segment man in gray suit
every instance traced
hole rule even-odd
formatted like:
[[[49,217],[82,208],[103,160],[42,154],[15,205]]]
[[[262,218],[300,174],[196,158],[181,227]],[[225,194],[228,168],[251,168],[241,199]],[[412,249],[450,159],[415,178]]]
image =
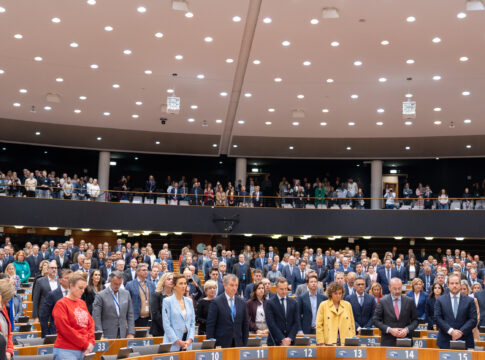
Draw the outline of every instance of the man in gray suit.
[[[120,288],[123,282],[123,274],[119,271],[112,271],[109,277],[109,286],[105,289],[97,293],[93,305],[93,312],[92,316],[95,322],[95,330],[103,331],[103,337],[108,339],[125,338],[133,338],[135,333],[134,324],[133,308],[130,293],[126,290]]]

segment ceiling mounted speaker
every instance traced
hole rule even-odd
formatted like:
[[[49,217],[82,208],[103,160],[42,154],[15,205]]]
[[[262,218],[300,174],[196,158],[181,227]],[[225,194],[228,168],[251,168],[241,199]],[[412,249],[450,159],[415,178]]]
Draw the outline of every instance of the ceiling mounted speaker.
[[[338,19],[339,17],[339,12],[337,8],[333,7],[327,7],[322,9],[322,18],[325,19]]]
[[[485,10],[485,7],[482,0],[467,0],[466,3],[466,10],[469,11],[476,11]]]
[[[172,0],[172,9],[178,11],[182,11],[187,12],[189,11],[188,4],[185,0]]]
[[[61,101],[61,99],[59,95],[54,93],[48,93],[46,96],[46,100],[47,102],[56,103],[60,103]]]

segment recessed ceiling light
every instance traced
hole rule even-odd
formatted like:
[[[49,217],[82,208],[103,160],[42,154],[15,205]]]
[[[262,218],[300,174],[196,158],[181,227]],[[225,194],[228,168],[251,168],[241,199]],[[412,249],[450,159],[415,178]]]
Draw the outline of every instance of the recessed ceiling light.
[[[157,38],[161,38],[165,35],[164,34],[160,32],[156,32],[158,33],[155,33],[155,37]]]
[[[465,119],[464,122],[466,124],[470,124],[472,122],[471,119]]]
[[[0,6],[0,13],[3,13],[7,10],[5,8]]]
[[[85,100],[88,98],[85,96],[80,96],[79,99],[81,100]]]
[[[320,125],[323,126],[327,126],[327,123],[325,122],[321,122]]]
[[[441,38],[438,37],[434,37],[432,40],[433,43],[440,43],[442,41]]]
[[[109,32],[113,31],[113,27],[108,25],[109,26],[105,26],[104,29],[105,31]]]
[[[377,80],[382,83],[384,82],[387,82],[387,78],[383,77],[382,77]]]
[[[97,137],[96,139],[99,141],[103,140],[102,139],[102,137]]]
[[[4,74],[6,72],[2,69],[0,69],[0,75]]]
[[[232,19],[233,22],[240,22],[242,20],[240,16],[234,16]]]
[[[160,145],[160,141],[155,141],[156,146],[157,145]]]
[[[79,44],[75,42],[71,42],[73,43],[70,43],[70,47],[75,48],[76,48],[80,45]]]
[[[137,114],[132,114],[132,116],[130,117],[137,119],[135,118],[139,118],[139,115]]]
[[[304,95],[302,94],[300,94],[298,95],[297,96],[298,99],[303,99],[304,97]]]
[[[195,15],[191,12],[186,12],[185,15],[185,17],[189,18],[193,18],[194,16]]]
[[[267,24],[271,23],[272,21],[273,20],[269,17],[265,17],[263,20],[264,23]]]
[[[257,65],[261,64],[261,61],[256,59],[256,60],[253,61],[254,66],[255,65]]]
[[[461,12],[457,14],[457,18],[459,19],[463,19],[467,17],[467,14],[463,12]]]
[[[202,74],[198,74],[197,77],[199,79],[204,79],[205,77],[206,76]]]
[[[221,91],[220,96],[225,97],[229,94],[226,92],[222,92]]]
[[[291,42],[286,40],[282,42],[282,45],[285,46],[285,47],[290,46],[291,43],[289,43]]]
[[[245,121],[243,120],[238,120],[238,124],[245,124]]]
[[[269,107],[268,112],[275,112],[275,109],[274,108],[270,108]]]
[[[118,84],[113,84],[112,87],[116,89],[120,88],[120,85]]]
[[[233,144],[233,148],[237,148],[239,146],[237,144]]]
[[[64,81],[63,78],[58,77],[57,79],[56,77],[56,82],[63,82]]]
[[[221,119],[217,119],[215,122],[219,124],[223,122]]]
[[[97,69],[100,67],[96,64],[91,64],[90,67],[92,69]]]
[[[359,96],[356,94],[352,94],[351,97],[353,99],[358,99]]]
[[[328,113],[329,111],[329,109],[325,108],[323,109],[322,110],[323,113]]]
[[[146,7],[143,6],[139,6],[137,9],[138,12],[141,13],[145,13],[147,11]]]
[[[291,123],[293,124],[291,125],[295,126],[299,126],[300,123],[296,121],[295,121]]]
[[[310,66],[311,64],[311,62],[309,61],[304,61],[303,64],[305,66]]]
[[[379,113],[383,113],[386,111],[382,108],[378,108],[377,111]]]
[[[294,150],[294,146],[289,146],[290,151],[291,150]]]
[[[312,25],[315,25],[319,23],[319,20],[315,18],[313,19],[311,19],[310,22]]]
[[[22,105],[20,103],[16,102],[14,102],[13,105],[15,107],[19,107]]]
[[[106,116],[110,116],[110,112],[104,112],[103,115]]]
[[[437,125],[441,125],[443,123],[439,120],[437,120],[433,122],[435,123],[433,124]]]
[[[75,113],[77,114],[81,113],[81,110],[79,109],[75,109],[74,112]]]
[[[273,79],[275,80],[273,81],[278,82],[282,82],[282,78],[278,77]]]
[[[440,80],[441,80],[441,76],[439,75],[435,75],[434,77],[433,75],[433,80],[437,81]]]
[[[271,121],[267,121],[266,120],[265,125],[270,125],[273,123]]]
[[[183,59],[183,55],[177,54],[179,55],[175,55],[175,59],[178,60],[182,60]]]
[[[391,43],[387,40],[382,40],[380,44],[384,46],[386,46],[390,44]]]
[[[209,36],[208,36],[204,38],[204,41],[207,42],[212,42],[213,40],[213,38]]]
[[[353,62],[354,66],[361,66],[363,64],[362,61],[358,60]]]
[[[27,93],[29,91],[26,89],[20,89],[19,92],[23,94]]]
[[[347,145],[346,150],[350,151],[352,149],[349,145],[348,147]]]
[[[341,44],[337,41],[332,41],[330,45],[333,47],[337,47]]]
[[[191,107],[190,105],[191,109],[196,110],[194,109],[198,109],[198,106],[196,105],[191,105]]]
[[[410,146],[406,146],[405,149],[406,150],[410,150],[411,149]]]
[[[192,122],[190,123],[195,122],[195,119],[193,118],[188,118],[188,122]]]
[[[96,0],[87,0],[87,4],[91,5],[95,5],[96,4]]]
[[[433,111],[438,112],[440,112],[442,109],[439,107],[435,107],[433,110]]]
[[[469,58],[465,56],[463,56],[458,59],[462,62],[465,62],[469,60]]]
[[[132,53],[133,52],[129,49],[126,49],[122,52],[126,55],[131,55]]]
[[[329,78],[325,81],[328,83],[332,83],[335,81],[331,78]]]
[[[409,22],[415,22],[416,20],[417,19],[413,16],[408,16],[410,17],[407,17],[406,21]]]
[[[36,136],[40,136],[41,134],[41,132],[40,131],[36,131],[35,134]]]
[[[376,122],[376,125],[381,126],[384,124],[383,122],[379,121],[380,122]]]
[[[410,98],[414,96],[412,95],[414,94],[409,93],[405,94],[406,99],[407,98]]]
[[[16,39],[22,39],[23,37],[23,35],[21,34],[15,34],[14,37]]]
[[[462,94],[464,96],[469,96],[471,94],[470,91],[463,91]]]
[[[252,94],[250,93],[246,93],[243,95],[247,98],[253,97],[252,96]]]
[[[405,124],[407,126],[411,126],[413,124],[412,121],[406,121]]]
[[[227,62],[225,63],[232,63],[235,61],[231,58],[227,58],[225,61]]]
[[[466,145],[466,148],[469,149],[473,146],[470,145]]]
[[[348,125],[351,126],[355,126],[355,122],[349,122]]]
[[[50,20],[54,23],[60,23],[61,21],[61,19],[57,17],[55,17]]]
[[[50,106],[44,106],[44,110],[49,111],[53,108]]]
[[[42,61],[43,59],[43,58],[39,56],[35,56],[37,57],[34,57],[34,60],[38,62]]]
[[[411,59],[406,60],[406,63],[409,64],[414,64],[415,62],[415,60]]]
[[[146,70],[143,72],[147,75],[151,75],[152,73],[152,71],[150,70]]]
[[[166,92],[172,94],[170,93],[174,93],[174,90],[172,89],[167,89]]]
[[[139,157],[134,157],[134,160],[139,160]]]

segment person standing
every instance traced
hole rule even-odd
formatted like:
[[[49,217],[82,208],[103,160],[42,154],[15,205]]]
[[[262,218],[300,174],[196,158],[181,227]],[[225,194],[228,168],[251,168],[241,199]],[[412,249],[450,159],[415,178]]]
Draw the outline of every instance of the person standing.
[[[136,278],[126,284],[125,289],[129,291],[131,296],[135,326],[140,327],[147,327],[150,317],[150,299],[155,289],[151,282],[146,281],[148,274],[148,265],[145,263],[139,263],[136,268]]]
[[[373,297],[366,292],[366,283],[363,277],[357,277],[354,283],[355,291],[353,295],[347,297],[346,300],[351,304],[354,317],[356,333],[360,335],[360,330],[363,328],[371,328],[373,324],[373,319],[376,307],[376,302]]]
[[[216,346],[221,346],[222,348],[237,347],[242,347],[246,346],[249,335],[249,329],[247,312],[245,302],[237,295],[238,291],[238,279],[236,275],[232,274],[227,274],[224,278],[223,282],[224,286],[224,293],[216,297],[209,306],[209,311],[206,326],[206,339],[212,338],[216,339]]]
[[[35,321],[39,319],[39,311],[47,296],[49,292],[58,289],[59,283],[57,276],[58,270],[56,261],[50,261],[48,264],[48,271],[47,276],[41,277],[35,284],[32,297],[33,301],[33,309],[32,316]],[[42,329],[42,335],[44,338],[46,329]]]
[[[402,296],[402,281],[398,278],[392,278],[389,285],[390,293],[382,298],[377,305],[374,317],[374,325],[380,329],[382,333],[381,340],[381,346],[396,346],[396,338],[404,338],[418,326],[416,307],[413,300],[406,296]]]
[[[238,258],[239,262],[234,265],[233,268],[233,273],[238,279],[238,287],[237,294],[244,294],[245,289],[247,285],[247,284],[251,283],[251,271],[249,265],[245,263],[245,258],[243,254],[240,254]]]
[[[460,293],[461,287],[460,280],[460,276],[456,274],[452,274],[448,276],[448,285],[449,293],[437,298],[435,305],[435,319],[439,331],[437,341],[437,346],[442,349],[450,349],[450,341],[462,340],[466,342],[466,348],[474,348],[475,344],[473,334],[473,330],[477,324],[477,308],[474,302],[473,298],[464,295]]]
[[[303,334],[316,334],[316,319],[318,310],[321,302],[327,300],[327,297],[317,291],[318,283],[318,277],[315,273],[308,276],[307,283],[307,291],[297,298],[298,309],[300,318],[300,329]]]
[[[132,303],[130,293],[126,290],[121,288],[123,281],[123,273],[119,271],[112,271],[109,276],[109,284],[105,289],[98,292],[95,297],[92,307],[92,314],[95,324],[95,330],[103,332],[103,337],[107,339],[128,338],[133,338],[135,333]]]
[[[80,299],[83,294],[87,284],[85,278],[82,274],[72,274],[69,280],[69,291],[67,296],[58,301],[53,310],[52,315],[53,315],[57,331],[57,338],[54,345],[54,360],[81,360],[87,354],[93,351],[95,342],[94,333],[95,326],[94,321],[88,311],[85,302]]]

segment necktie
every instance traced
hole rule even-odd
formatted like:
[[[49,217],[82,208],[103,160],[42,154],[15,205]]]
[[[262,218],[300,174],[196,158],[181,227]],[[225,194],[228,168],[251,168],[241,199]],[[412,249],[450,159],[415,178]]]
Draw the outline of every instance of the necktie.
[[[303,280],[305,278],[304,271],[301,271],[301,279]]]
[[[363,305],[363,295],[360,295],[359,298],[359,303],[362,308]]]
[[[282,305],[284,309],[285,316],[286,318],[286,309],[285,302],[285,298],[281,298],[280,301],[281,301],[281,305]]]
[[[390,270],[387,270],[387,278],[389,284],[390,281]]]
[[[234,323],[235,315],[235,311],[234,298],[230,298],[230,307],[232,320]]]
[[[394,309],[397,320],[399,320],[399,311],[398,302],[398,298],[395,299]]]
[[[454,299],[453,306],[453,311],[455,319],[456,319],[458,311],[458,296],[454,296],[453,299]]]

